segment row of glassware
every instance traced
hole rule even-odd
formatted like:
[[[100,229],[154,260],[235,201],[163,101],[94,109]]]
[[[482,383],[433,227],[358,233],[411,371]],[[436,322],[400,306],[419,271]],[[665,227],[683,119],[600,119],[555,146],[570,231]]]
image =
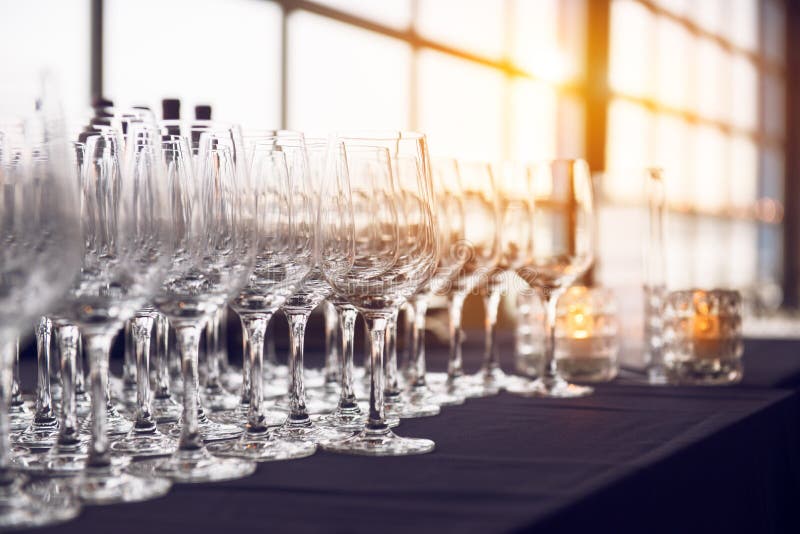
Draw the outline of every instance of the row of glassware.
[[[430,161],[425,135],[398,131],[335,133],[321,140],[286,131],[243,131],[239,126],[209,121],[157,121],[149,110],[104,108],[76,135],[70,135],[59,116],[41,111],[0,125],[0,222],[3,234],[0,321],[1,383],[0,438],[0,526],[23,526],[65,519],[77,513],[77,500],[92,504],[149,499],[166,493],[172,482],[207,482],[251,475],[257,462],[305,457],[320,447],[333,452],[387,456],[424,453],[435,448],[431,440],[397,436],[391,429],[402,418],[433,414],[446,405],[507,389],[529,396],[568,397],[590,394],[592,388],[566,383],[551,364],[557,296],[592,264],[593,192],[586,163],[578,160],[496,166],[478,162]],[[149,343],[154,331],[157,347],[166,340],[167,321],[175,333],[182,366],[181,419],[168,428],[159,427],[159,402],[152,403],[149,378],[137,380],[137,399],[132,422],[117,411],[109,384],[109,354],[113,338],[128,322],[140,378],[149,377]],[[245,332],[244,404],[214,419],[202,409],[198,376],[200,333],[227,305],[239,315]],[[537,380],[508,379],[499,368],[494,337],[498,301],[510,282],[546,300],[547,350]],[[309,314],[325,300],[339,313],[342,343],[341,393],[335,412],[317,421],[310,416],[303,370],[304,333]],[[44,353],[48,335],[57,339],[62,393],[58,419],[45,388],[39,388],[33,422],[13,435],[10,423],[22,421],[24,405],[12,400],[15,343],[39,316],[40,384],[49,376]],[[289,318],[291,347],[284,411],[276,413],[265,401],[264,340],[267,323],[279,309]],[[469,292],[481,292],[487,305],[488,344],[484,366],[476,378],[463,375],[461,352],[461,308]],[[427,302],[434,293],[448,297],[451,345],[448,373],[435,381],[425,372],[424,325]],[[360,408],[354,392],[353,328],[360,312],[370,331],[368,404]],[[401,386],[394,349],[398,311],[406,304],[414,310],[414,347],[405,385]],[[75,390],[80,349],[89,357],[89,383],[82,401]],[[15,467],[50,476],[22,488]],[[155,366],[157,401],[169,378],[160,362]]]

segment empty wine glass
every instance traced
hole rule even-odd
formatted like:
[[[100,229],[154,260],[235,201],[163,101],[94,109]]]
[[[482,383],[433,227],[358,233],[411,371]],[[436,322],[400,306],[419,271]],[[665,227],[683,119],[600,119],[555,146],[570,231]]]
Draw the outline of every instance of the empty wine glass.
[[[556,308],[557,300],[564,290],[589,268],[593,260],[593,242],[594,230],[592,185],[588,166],[584,160],[556,160],[534,166],[530,168],[529,194],[536,204],[533,212],[530,247],[524,265],[517,269],[517,273],[533,289],[537,291],[545,304],[545,349],[538,378],[533,381],[515,381],[507,387],[508,391],[525,396],[548,397],[577,397],[592,394],[593,388],[571,384],[557,375],[554,358]]]
[[[429,281],[438,263],[438,244],[433,212],[433,191],[431,187],[426,139],[422,134],[392,132],[384,134],[340,135],[333,138],[329,148],[329,160],[320,211],[320,269],[338,297],[346,299],[364,315],[370,331],[371,373],[368,421],[361,432],[345,440],[323,443],[323,448],[337,452],[368,455],[403,455],[429,452],[435,447],[431,440],[399,437],[390,430],[384,418],[383,357],[387,323],[407,298]],[[389,146],[397,146],[401,143],[414,145],[424,170],[413,179],[399,181],[393,174]],[[402,238],[414,234],[414,240]]]
[[[153,301],[158,310],[167,316],[176,332],[183,370],[183,409],[178,450],[166,459],[142,461],[129,467],[133,472],[158,474],[182,482],[200,482],[238,478],[252,474],[256,464],[241,459],[213,457],[204,445],[199,419],[202,413],[199,403],[198,357],[202,329],[213,314],[244,286],[252,270],[257,248],[257,237],[260,227],[257,215],[257,193],[249,181],[238,129],[228,129],[208,129],[199,133],[196,143],[196,174],[184,173],[175,175],[169,186],[176,232],[173,258],[165,280]],[[183,154],[188,154],[190,149],[184,145]]]
[[[136,311],[145,305],[164,275],[171,253],[171,228],[166,183],[153,173],[126,173],[121,170],[122,139],[116,131],[110,129],[92,134],[86,139],[85,160],[82,173],[83,203],[82,213],[85,247],[81,275],[68,294],[62,314],[80,326],[90,363],[90,380],[92,396],[91,435],[88,458],[78,486],[79,495],[86,502],[95,504],[144,500],[165,494],[170,486],[169,480],[137,477],[121,471],[112,461],[109,446],[109,419],[120,417],[110,402],[108,384],[108,360],[113,336]]]
[[[127,435],[113,442],[110,447],[114,452],[134,457],[162,456],[170,454],[176,450],[177,442],[173,437],[163,434],[157,427],[157,419],[152,410],[151,397],[149,363],[151,337],[158,314],[153,306],[149,305],[137,311],[133,318],[128,321],[133,342],[136,384],[136,390],[133,427]],[[136,179],[139,174],[150,174],[167,184],[188,181],[192,176],[188,145],[185,140],[170,138],[163,141],[157,131],[147,128],[130,132],[127,145],[125,170],[129,177]]]
[[[436,221],[439,232],[441,253],[437,270],[430,282],[409,300],[411,320],[411,342],[408,350],[409,358],[407,370],[408,376],[408,389],[412,402],[423,401],[444,406],[464,403],[464,396],[453,390],[440,389],[435,392],[428,386],[425,353],[425,319],[429,300],[432,295],[448,295],[469,256],[469,249],[466,245],[464,232],[465,218],[462,202],[462,188],[456,163],[453,159],[436,160],[433,165],[433,185],[436,195]]]
[[[267,325],[272,316],[296,289],[308,272],[310,263],[305,252],[311,250],[296,240],[304,234],[294,227],[295,215],[300,215],[296,220],[303,221],[302,213],[295,214],[293,196],[308,199],[308,191],[303,185],[290,183],[285,153],[276,138],[264,139],[250,147],[252,154],[251,178],[259,182],[258,211],[261,221],[261,228],[255,267],[248,283],[229,304],[239,315],[246,333],[246,357],[249,361],[250,381],[249,407],[243,436],[236,441],[209,446],[211,451],[218,455],[239,457],[258,461],[281,460],[309,456],[317,450],[312,442],[289,441],[278,438],[268,427],[274,425],[265,410],[262,393],[264,337]],[[298,150],[289,156],[304,157],[302,151]],[[309,209],[301,204],[303,210]],[[294,145],[299,149],[303,145]]]
[[[18,338],[29,333],[32,321],[41,314],[48,313],[72,282],[80,266],[81,249],[80,218],[77,184],[69,170],[68,145],[58,132],[49,128],[49,117],[40,112],[26,119],[0,121],[0,231],[3,243],[0,253],[0,389],[0,529],[14,529],[45,525],[70,519],[79,512],[78,504],[56,492],[49,499],[42,499],[30,491],[25,479],[12,468],[10,441],[9,407]],[[26,112],[27,108],[11,108],[18,112]],[[2,104],[8,104],[4,93]]]
[[[457,161],[457,167],[462,189],[462,205],[465,216],[464,233],[464,241],[459,247],[457,254],[464,259],[460,272],[448,287],[449,329],[450,351],[447,374],[431,373],[429,379],[436,389],[452,394],[468,397],[475,394],[475,388],[469,377],[465,376],[463,371],[461,319],[464,301],[469,292],[484,287],[492,273],[496,272],[500,257],[498,206],[498,196],[493,174],[489,164],[481,162],[471,162]]]
[[[468,390],[468,396],[487,396],[496,394],[507,386],[508,379],[500,367],[498,350],[496,340],[496,325],[499,305],[502,293],[506,291],[516,270],[524,265],[528,251],[531,247],[532,233],[530,222],[535,215],[535,199],[529,194],[528,175],[526,165],[518,163],[506,163],[492,168],[498,199],[500,259],[495,269],[486,274],[486,282],[480,290],[485,310],[485,333],[484,356],[480,370],[472,376],[473,387]]]

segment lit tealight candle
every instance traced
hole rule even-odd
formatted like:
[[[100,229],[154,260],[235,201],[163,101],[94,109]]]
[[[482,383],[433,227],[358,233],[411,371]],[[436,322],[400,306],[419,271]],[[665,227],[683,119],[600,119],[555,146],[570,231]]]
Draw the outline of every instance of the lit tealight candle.
[[[695,355],[699,358],[714,358],[719,356],[721,349],[720,321],[717,314],[712,313],[704,297],[705,293],[701,293],[695,297],[695,314],[692,321],[692,333]]]
[[[564,341],[567,345],[569,353],[574,357],[592,357],[594,350],[594,342],[592,338],[594,331],[594,317],[590,306],[582,303],[574,303],[569,305],[567,309],[565,325],[566,329],[566,337]]]

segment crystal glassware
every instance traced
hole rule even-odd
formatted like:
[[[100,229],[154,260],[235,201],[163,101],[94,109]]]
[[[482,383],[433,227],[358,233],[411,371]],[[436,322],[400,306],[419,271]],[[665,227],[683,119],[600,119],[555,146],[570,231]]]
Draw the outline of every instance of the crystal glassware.
[[[29,117],[0,122],[0,183],[0,233],[4,243],[0,251],[0,410],[0,528],[12,530],[56,523],[70,519],[79,513],[79,505],[70,498],[61,498],[57,492],[48,494],[54,498],[43,498],[28,485],[26,477],[13,468],[10,443],[11,433],[9,411],[18,339],[29,334],[31,323],[39,316],[49,313],[69,286],[79,269],[82,245],[80,230],[80,207],[76,180],[68,160],[69,147],[58,127],[58,121],[47,113],[48,101],[39,101],[34,112],[29,100],[22,98],[18,107],[15,99],[3,92],[0,99],[1,111],[31,112]]]
[[[290,181],[286,156],[293,166],[302,166],[305,161],[305,151],[301,136],[284,136],[260,137],[249,146],[251,161],[251,176],[259,185],[259,213],[262,227],[255,266],[249,282],[231,302],[231,308],[239,314],[246,336],[246,357],[249,363],[249,396],[243,434],[238,440],[214,445],[210,447],[215,454],[259,461],[282,460],[309,456],[317,450],[313,441],[283,440],[269,427],[275,424],[265,409],[262,392],[264,382],[263,369],[264,339],[267,325],[273,315],[297,289],[309,272],[311,262],[312,242],[303,238],[309,210],[310,191],[305,169],[296,169],[292,176],[297,181]],[[279,424],[287,417],[281,415]]]
[[[82,215],[86,246],[80,278],[69,293],[62,314],[79,325],[89,358],[92,407],[90,418],[91,438],[86,466],[79,481],[77,491],[84,502],[95,504],[138,501],[162,496],[171,486],[167,479],[137,477],[124,472],[112,460],[109,446],[110,422],[114,422],[113,432],[122,432],[118,424],[122,418],[110,402],[108,380],[108,362],[113,336],[136,311],[144,306],[165,274],[171,255],[172,245],[167,183],[151,169],[140,168],[134,173],[129,166],[123,171],[121,160],[124,149],[124,139],[115,128],[92,133],[86,140],[85,159],[82,167],[83,209]],[[146,132],[150,126],[141,124],[142,132]]]
[[[196,172],[192,172],[192,165],[182,165],[182,172],[176,173],[170,187],[172,204],[178,208],[172,212],[176,231],[174,252],[166,278],[153,299],[156,308],[168,318],[176,332],[183,373],[183,412],[179,428],[180,435],[178,449],[168,458],[138,462],[130,467],[133,472],[159,475],[181,482],[202,482],[240,478],[253,472],[256,464],[237,458],[216,458],[206,449],[200,419],[205,416],[199,402],[198,356],[202,327],[235,294],[245,285],[252,270],[256,252],[259,228],[257,212],[257,192],[250,181],[239,129],[217,125],[208,125],[203,128],[189,128],[189,133],[196,133],[195,149],[189,149],[188,138],[183,138],[174,157],[186,161],[194,156]],[[168,133],[170,127],[180,128],[180,124],[169,124],[164,126]]]
[[[526,396],[545,397],[576,397],[588,395],[593,391],[591,387],[571,384],[558,375],[555,363],[555,328],[558,297],[589,268],[593,260],[594,219],[593,214],[593,190],[588,166],[584,160],[555,160],[532,166],[530,170],[529,193],[533,216],[529,222],[531,239],[528,251],[524,255],[524,265],[516,269],[517,273],[531,288],[537,292],[544,303],[546,332],[544,357],[537,378],[532,381],[517,381],[506,387],[509,392]]]
[[[425,453],[434,449],[434,443],[430,440],[399,437],[390,430],[384,416],[383,357],[387,323],[405,301],[427,283],[438,265],[438,238],[434,215],[434,198],[425,135],[411,133],[391,132],[384,134],[347,134],[334,136],[330,142],[326,180],[321,197],[320,218],[320,263],[322,272],[338,297],[346,299],[363,314],[370,331],[371,374],[368,419],[362,431],[348,439],[321,444],[324,449],[343,453],[382,456],[390,456]],[[390,159],[402,145],[419,154],[417,175],[394,176]]]
[[[742,329],[742,297],[738,291],[721,289],[706,290],[691,289],[670,292],[666,295],[664,309],[665,366],[670,383],[697,385],[720,385],[738,383],[743,375],[743,367],[741,359],[743,352]]]
[[[571,286],[558,300],[555,332],[556,340],[555,362],[558,372],[565,380],[580,382],[606,382],[614,379],[619,371],[618,359],[619,347],[617,310],[613,292],[607,288],[599,287]]]

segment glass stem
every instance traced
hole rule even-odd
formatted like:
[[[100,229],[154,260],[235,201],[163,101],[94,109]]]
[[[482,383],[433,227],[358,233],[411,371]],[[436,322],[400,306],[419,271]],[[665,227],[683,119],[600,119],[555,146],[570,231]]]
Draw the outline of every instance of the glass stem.
[[[404,306],[404,358],[402,362],[401,367],[404,376],[412,377],[414,372],[412,368],[414,364],[413,359],[414,344],[415,312],[415,303],[418,297],[416,296]]]
[[[24,400],[20,380],[19,357],[19,340],[17,337],[14,342],[14,352],[13,371],[10,401],[10,406],[18,407],[24,405]]]
[[[14,479],[14,471],[11,467],[10,418],[9,410],[13,377],[15,341],[3,339],[0,345],[0,485],[9,485]]]
[[[92,414],[91,439],[88,462],[89,467],[106,467],[110,465],[109,439],[106,432],[107,414],[109,403],[107,396],[108,392],[108,375],[109,355],[112,337],[105,334],[86,334],[84,338],[89,358],[90,368],[90,385],[92,397]]]
[[[545,320],[544,353],[539,374],[542,380],[545,384],[549,385],[556,379],[555,366],[555,330],[557,307],[557,303],[560,293],[553,290],[546,290],[542,292],[541,298],[545,306]]]
[[[169,346],[169,326],[168,319],[163,314],[158,314],[155,321],[156,343],[156,364],[155,398],[160,399],[168,399],[171,397],[170,384],[170,378],[168,358]]]
[[[70,324],[63,324],[56,329],[56,336],[59,348],[62,386],[62,404],[61,425],[58,440],[58,446],[75,446],[80,443],[76,399],[75,380],[77,367],[76,363],[80,341],[80,334],[77,326]]]
[[[387,317],[379,316],[365,317],[370,334],[370,357],[371,361],[370,372],[369,412],[365,432],[382,433],[388,431],[388,426],[385,421],[384,407],[383,366],[385,335],[387,324]]]
[[[217,340],[216,342],[217,352],[216,359],[220,373],[227,370],[229,367],[229,363],[227,345],[227,330],[228,318],[227,307],[221,307],[216,314],[216,321],[217,327],[216,336]]]
[[[205,386],[206,390],[217,390],[221,389],[220,380],[219,348],[219,332],[220,326],[218,313],[213,316],[206,325],[206,382]]]
[[[399,383],[397,359],[397,329],[398,311],[396,311],[388,318],[385,336],[385,340],[386,344],[384,361],[385,387],[384,397],[386,401],[396,400],[401,394]]]
[[[244,319],[240,317],[242,328],[242,341],[244,356],[242,360],[242,382],[240,392],[240,409],[246,409],[249,413],[249,405],[251,394],[251,383],[250,362],[247,356],[251,351],[250,346],[250,342],[247,325]]]
[[[326,389],[336,390],[340,382],[340,365],[339,342],[338,338],[339,330],[339,318],[336,308],[330,303],[326,301],[323,305],[324,317],[325,339],[326,357],[324,371],[325,385]]]
[[[342,358],[341,389],[338,407],[338,411],[346,413],[358,413],[360,412],[354,391],[353,382],[354,358],[354,343],[355,325],[358,314],[357,310],[351,306],[344,305],[338,308],[338,315],[340,323],[341,333],[341,350]]]
[[[197,393],[199,389],[198,362],[200,337],[200,328],[195,325],[185,325],[178,328],[176,332],[181,362],[184,388],[182,422],[179,449],[184,450],[197,450],[203,447],[203,441],[199,429],[199,406]]]
[[[485,309],[485,336],[484,359],[481,371],[486,376],[490,376],[495,369],[499,367],[499,357],[496,342],[497,330],[496,328],[499,304],[501,299],[501,293],[499,289],[491,288],[483,296],[483,301]]]
[[[449,327],[450,351],[448,363],[447,380],[448,384],[452,384],[456,379],[463,375],[462,342],[462,331],[461,327],[463,306],[466,295],[460,292],[449,295],[448,301],[449,313]]]
[[[275,326],[268,325],[267,333],[265,336],[265,350],[266,360],[271,367],[277,367],[278,365],[274,331],[275,331]]]
[[[419,295],[414,298],[413,305],[414,312],[413,314],[412,337],[409,352],[409,370],[411,374],[412,383],[412,387],[417,388],[424,388],[426,385],[426,371],[425,334],[426,316],[428,304],[428,300],[426,295]]]
[[[134,431],[138,433],[153,433],[156,429],[156,423],[152,413],[149,374],[149,358],[151,334],[154,320],[152,315],[142,315],[135,317],[132,321],[131,330],[134,340],[136,367],[136,376],[141,377],[137,382],[137,405],[134,426]]]
[[[310,421],[305,404],[304,373],[304,337],[308,317],[308,313],[286,313],[290,328],[290,348],[289,369],[290,375],[289,388],[290,414],[288,420],[289,424],[306,424]]]
[[[76,348],[74,384],[76,397],[78,395],[86,395],[87,391],[86,389],[84,363],[84,358],[82,338],[78,329],[78,336]]]
[[[33,425],[51,425],[56,422],[55,414],[52,406],[52,402],[50,386],[50,371],[49,371],[52,323],[48,317],[41,317],[36,329],[37,353],[37,362],[38,368],[37,381],[36,407]]]
[[[135,339],[132,324],[135,319],[131,319],[125,322],[124,333],[124,345],[122,377],[125,390],[133,389],[136,384],[136,368],[135,345]]]
[[[267,431],[266,419],[264,414],[263,405],[263,357],[264,339],[270,316],[261,314],[242,317],[243,326],[247,329],[248,344],[246,357],[249,361],[250,375],[250,395],[246,429],[249,434],[262,434]]]

